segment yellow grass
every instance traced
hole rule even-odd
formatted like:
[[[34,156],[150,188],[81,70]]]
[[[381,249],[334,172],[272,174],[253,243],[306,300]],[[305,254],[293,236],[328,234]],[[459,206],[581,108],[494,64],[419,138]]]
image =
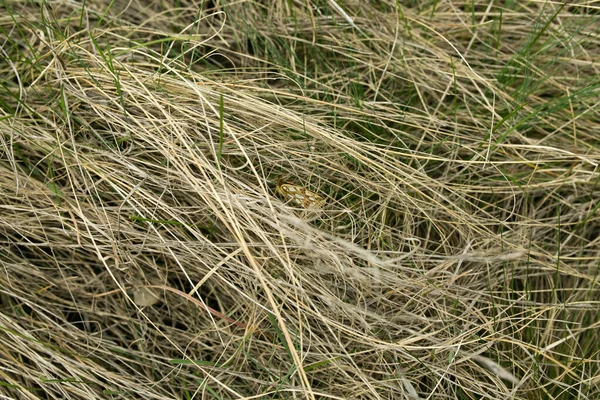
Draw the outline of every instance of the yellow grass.
[[[224,1],[188,2],[0,2],[0,141],[0,392],[4,398],[43,399],[600,399],[598,166],[600,162],[599,8],[593,4],[568,5],[558,2],[411,1]],[[276,192],[278,179],[325,203],[318,212],[308,212]]]

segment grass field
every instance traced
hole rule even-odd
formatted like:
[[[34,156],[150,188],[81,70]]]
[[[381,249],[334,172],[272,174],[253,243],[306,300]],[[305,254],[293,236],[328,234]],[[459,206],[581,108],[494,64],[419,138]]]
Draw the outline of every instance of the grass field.
[[[287,0],[23,2],[0,1],[0,397],[11,399],[600,399],[600,73],[600,2],[495,1]]]

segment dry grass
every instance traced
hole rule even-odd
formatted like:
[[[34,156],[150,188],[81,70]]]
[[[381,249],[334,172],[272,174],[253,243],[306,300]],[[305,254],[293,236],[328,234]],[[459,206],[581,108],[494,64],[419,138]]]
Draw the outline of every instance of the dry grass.
[[[0,390],[5,398],[88,399],[123,398],[194,399],[596,399],[600,397],[599,327],[600,322],[598,180],[600,133],[598,63],[600,56],[598,7],[529,2],[504,9],[479,1],[396,2],[392,1],[162,2],[152,5],[133,2],[1,3],[0,119],[2,154],[0,162]],[[278,197],[274,185],[278,178],[304,187],[328,199],[323,210],[305,210]]]

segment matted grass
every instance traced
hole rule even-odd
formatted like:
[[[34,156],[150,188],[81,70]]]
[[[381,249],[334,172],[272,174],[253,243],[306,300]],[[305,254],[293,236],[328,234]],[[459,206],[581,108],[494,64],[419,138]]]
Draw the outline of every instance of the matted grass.
[[[0,390],[4,398],[89,399],[124,398],[170,399],[600,399],[599,325],[600,315],[598,186],[600,154],[599,4],[567,5],[554,2],[413,1],[219,1],[146,3],[131,2],[0,2],[0,122],[2,153],[0,167]],[[278,179],[311,191],[327,200],[323,209],[306,210],[275,193]]]

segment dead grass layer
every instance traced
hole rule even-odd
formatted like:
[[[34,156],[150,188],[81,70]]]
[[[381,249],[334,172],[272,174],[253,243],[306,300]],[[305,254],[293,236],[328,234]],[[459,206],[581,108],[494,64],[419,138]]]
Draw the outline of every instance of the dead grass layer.
[[[0,113],[0,392],[8,399],[89,399],[124,398],[165,399],[600,399],[598,328],[600,321],[598,183],[600,117],[598,103],[599,20],[597,7],[519,1],[505,9],[488,2],[301,1],[133,2],[2,2],[1,9]],[[278,178],[317,193],[328,201],[322,210],[305,210],[279,197],[274,190]]]

